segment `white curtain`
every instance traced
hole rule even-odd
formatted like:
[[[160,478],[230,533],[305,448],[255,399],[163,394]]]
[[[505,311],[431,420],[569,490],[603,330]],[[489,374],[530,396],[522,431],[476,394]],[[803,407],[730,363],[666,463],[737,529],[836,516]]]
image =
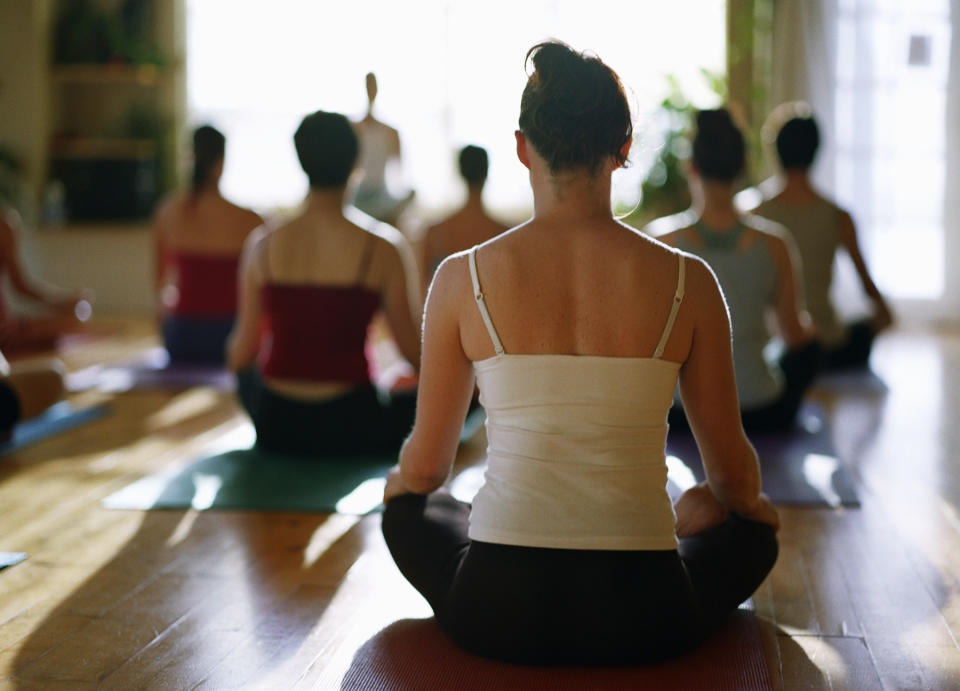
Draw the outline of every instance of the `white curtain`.
[[[892,0],[774,0],[774,82],[771,92],[776,102],[800,98],[812,103],[826,140],[813,178],[821,189],[854,214],[866,260],[882,290],[906,308],[900,313],[945,318],[957,287],[946,284],[951,260],[945,250],[957,251],[948,239],[945,206],[948,152],[956,150],[955,131],[948,131],[948,97],[958,77],[950,75],[951,18],[950,0],[915,0],[909,4]],[[849,299],[849,272],[841,267],[839,292]]]

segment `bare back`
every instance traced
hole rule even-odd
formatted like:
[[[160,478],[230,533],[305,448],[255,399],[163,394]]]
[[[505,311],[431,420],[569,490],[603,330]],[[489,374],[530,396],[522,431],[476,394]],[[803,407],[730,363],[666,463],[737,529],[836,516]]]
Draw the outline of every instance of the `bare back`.
[[[676,254],[661,244],[614,220],[588,228],[550,228],[534,220],[483,245],[477,252],[478,273],[485,300],[507,353],[519,354],[567,354],[618,357],[651,357],[664,329],[677,287],[678,265]],[[478,361],[494,355],[493,347],[472,298],[462,307],[461,330],[464,352],[470,360]],[[663,357],[681,363],[689,352],[693,325],[690,309],[681,309]]]
[[[194,197],[190,195],[178,195],[170,199],[161,206],[153,220],[158,243],[165,251],[220,256],[239,256],[246,238],[252,230],[263,223],[263,219],[254,212],[236,205],[216,194],[204,193]]]

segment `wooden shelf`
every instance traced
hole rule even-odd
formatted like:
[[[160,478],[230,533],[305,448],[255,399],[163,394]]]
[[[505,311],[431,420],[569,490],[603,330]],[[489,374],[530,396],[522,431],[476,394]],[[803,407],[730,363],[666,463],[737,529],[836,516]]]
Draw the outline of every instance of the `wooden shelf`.
[[[51,147],[51,158],[136,159],[150,159],[156,155],[157,148],[156,141],[148,139],[101,138],[84,137],[55,140]]]
[[[162,68],[152,65],[131,65],[107,63],[103,64],[85,64],[55,65],[52,69],[51,75],[54,82],[63,84],[108,85],[128,84],[146,86],[155,86],[160,80],[163,74]]]

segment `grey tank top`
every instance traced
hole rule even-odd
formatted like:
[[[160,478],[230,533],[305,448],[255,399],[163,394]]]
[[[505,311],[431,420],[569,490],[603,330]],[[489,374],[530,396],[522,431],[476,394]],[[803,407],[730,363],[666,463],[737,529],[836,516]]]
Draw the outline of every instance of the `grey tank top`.
[[[835,256],[840,243],[839,234],[842,211],[830,201],[820,198],[809,204],[798,205],[767,201],[755,209],[754,213],[782,224],[789,230],[794,240],[802,262],[802,277],[807,307],[821,340],[828,345],[837,345],[845,339],[844,329],[837,316],[830,298]]]
[[[745,228],[740,220],[731,228],[723,230],[713,229],[699,221],[692,227],[699,242],[690,242],[688,234],[682,234],[676,246],[680,249],[699,256],[708,263],[716,275],[728,305],[732,329],[734,366],[741,408],[748,409],[764,405],[776,399],[783,389],[782,373],[764,358],[764,350],[770,339],[765,317],[767,308],[774,303],[777,283],[777,272],[766,243],[761,238],[742,249],[737,248]]]

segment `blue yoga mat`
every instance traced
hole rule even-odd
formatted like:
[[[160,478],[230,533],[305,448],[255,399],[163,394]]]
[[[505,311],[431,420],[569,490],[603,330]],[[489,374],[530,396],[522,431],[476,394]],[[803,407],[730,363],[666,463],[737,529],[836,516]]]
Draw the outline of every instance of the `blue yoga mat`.
[[[22,552],[0,552],[0,570],[24,561],[28,555]]]
[[[774,504],[805,506],[860,506],[853,479],[837,455],[828,426],[821,411],[812,406],[805,406],[798,416],[798,427],[786,431],[748,435],[758,454],[763,482],[763,488]],[[690,433],[670,432],[667,443],[668,464],[673,494],[696,482],[704,481],[705,476],[696,442]]]
[[[70,403],[65,401],[56,404],[40,415],[17,424],[14,428],[12,438],[5,442],[0,443],[0,455],[6,454],[104,417],[108,411],[108,406],[104,404],[83,409],[77,409]]]

